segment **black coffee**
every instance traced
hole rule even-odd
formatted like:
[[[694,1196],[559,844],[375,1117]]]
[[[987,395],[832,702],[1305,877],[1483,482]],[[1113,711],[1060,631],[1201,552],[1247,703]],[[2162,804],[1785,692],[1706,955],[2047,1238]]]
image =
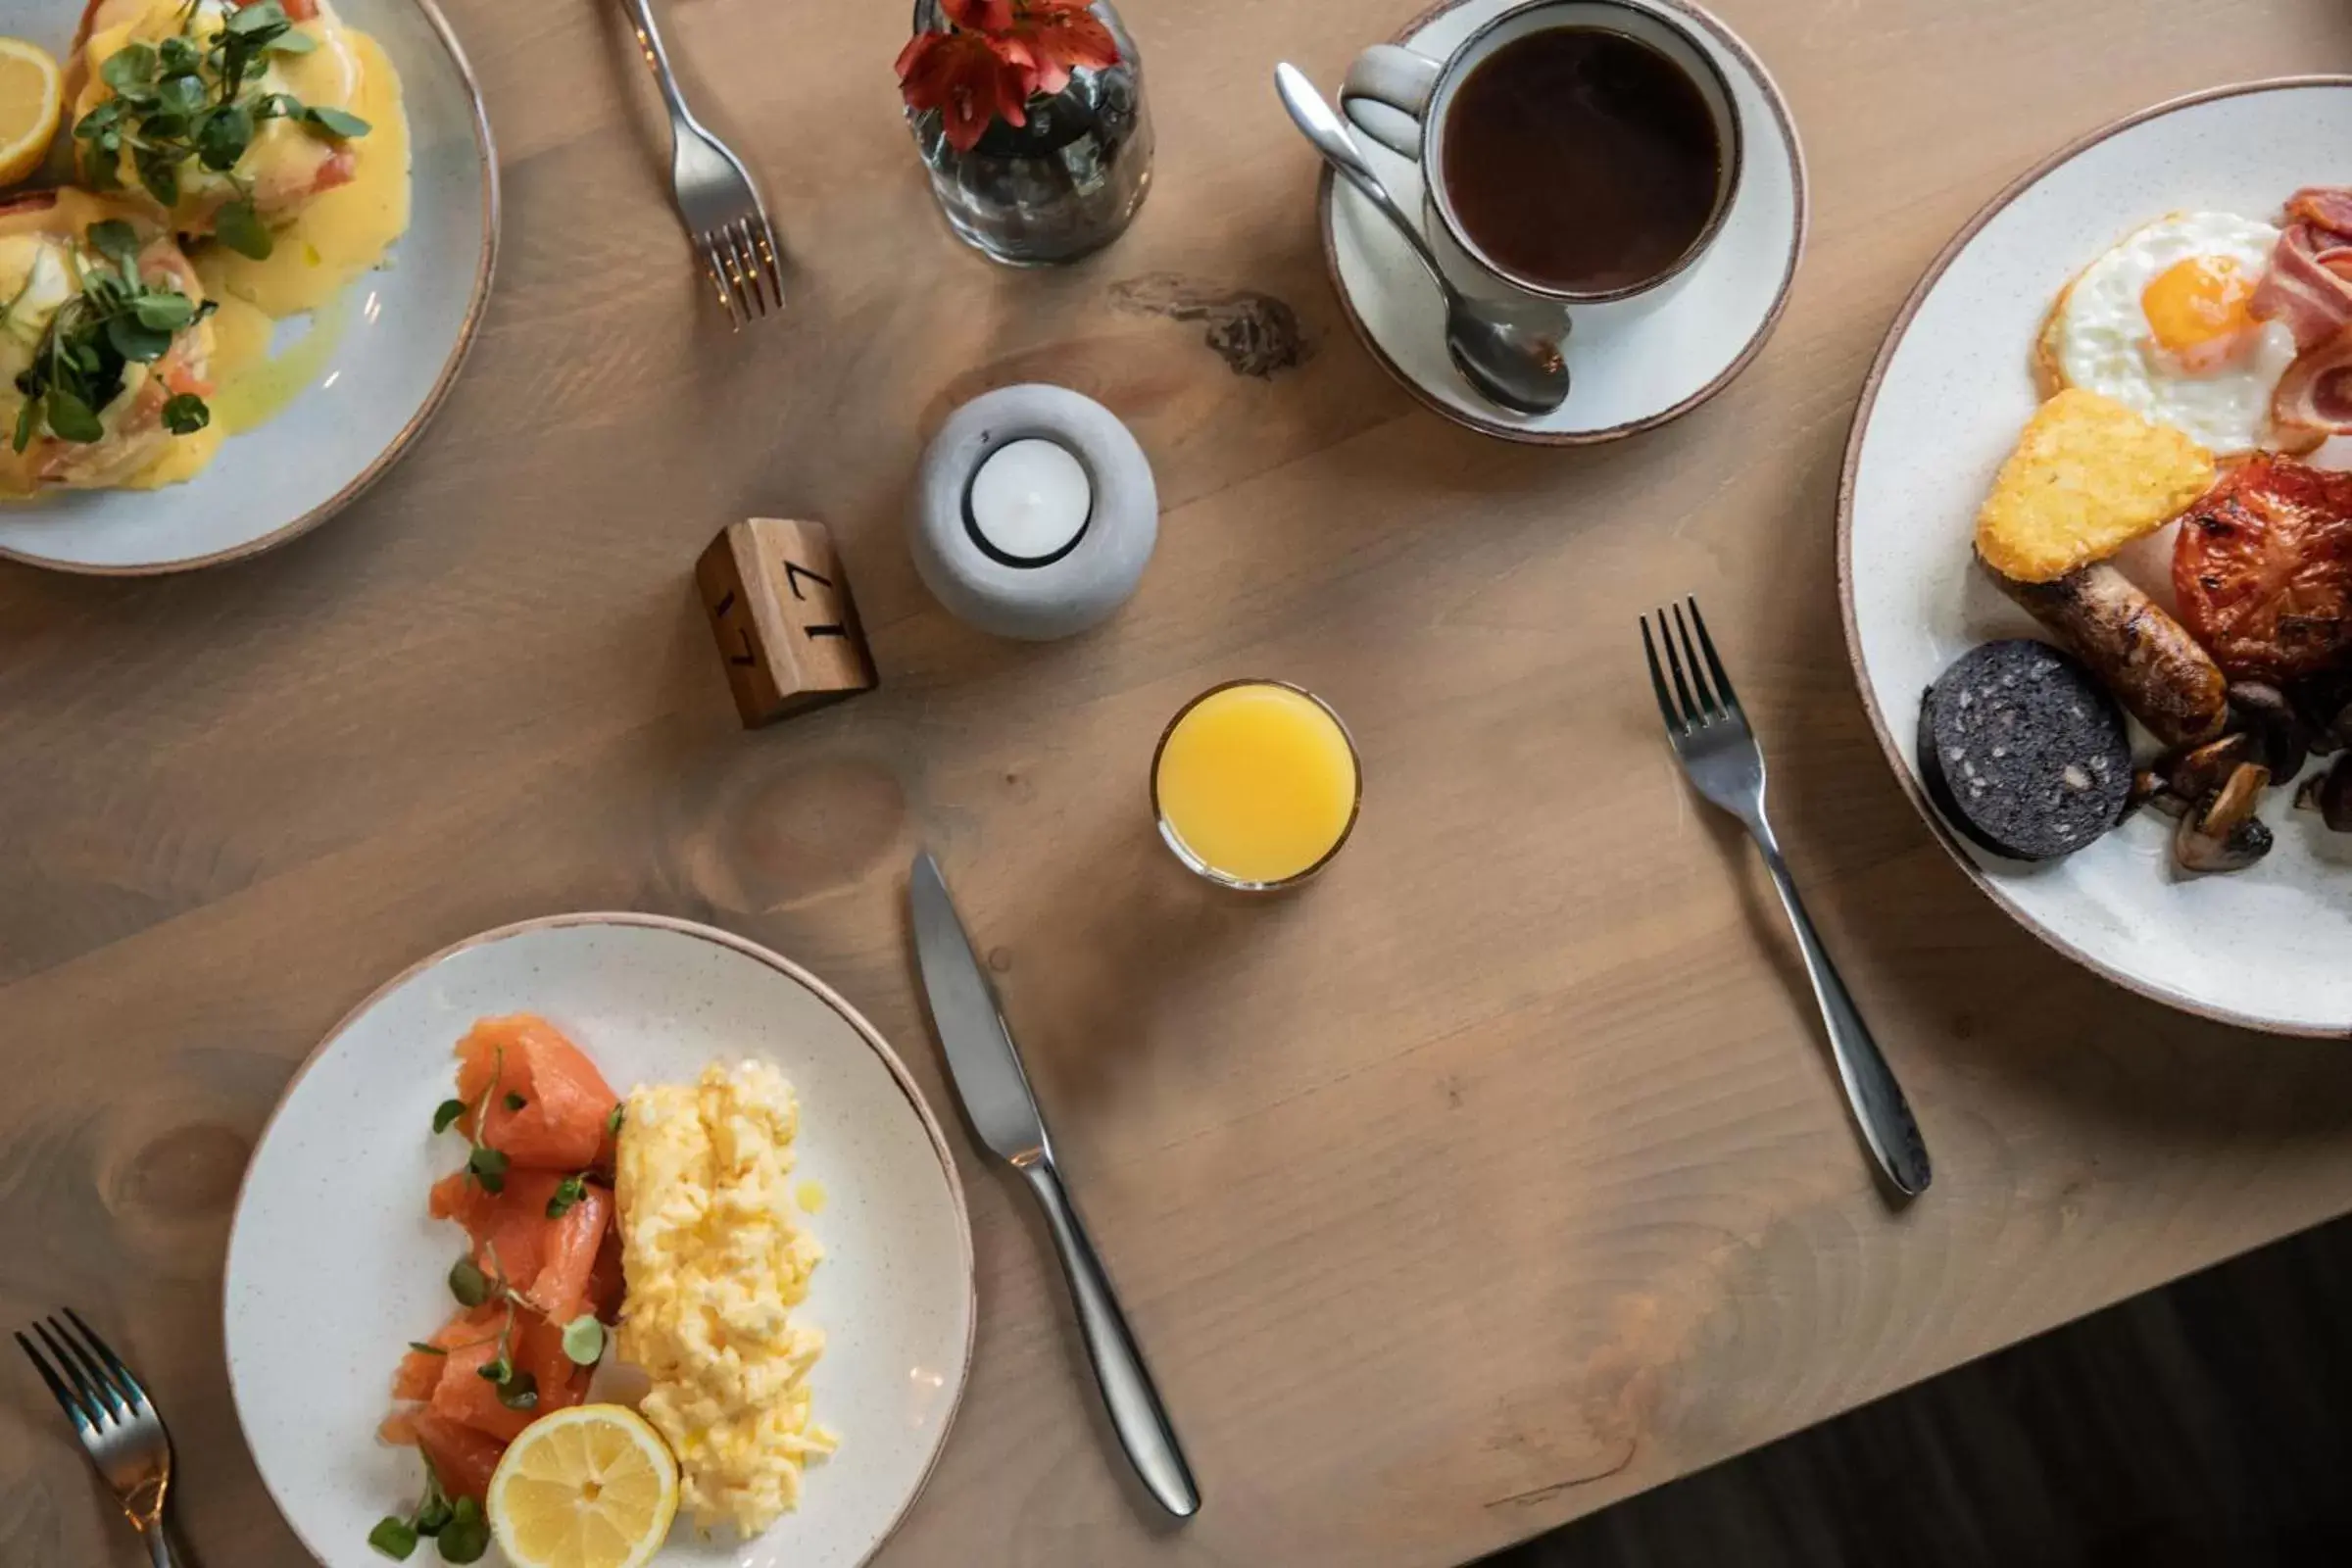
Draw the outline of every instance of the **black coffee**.
[[[1564,26],[1524,35],[1500,47],[1473,69],[1453,92],[1443,127],[1442,177],[1454,216],[1464,233],[1499,268],[1526,280],[1569,292],[1601,293],[1643,283],[1670,270],[1695,242],[1715,210],[1724,155],[1707,100],[1683,69],[1646,43],[1601,27]]]

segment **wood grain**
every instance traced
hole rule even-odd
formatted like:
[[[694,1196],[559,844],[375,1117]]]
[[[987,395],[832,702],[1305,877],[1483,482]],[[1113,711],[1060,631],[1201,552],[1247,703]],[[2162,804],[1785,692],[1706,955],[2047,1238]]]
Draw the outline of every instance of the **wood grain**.
[[[1046,1240],[1009,1181],[965,1151],[982,1278],[978,1354],[965,1409],[933,1485],[881,1563],[1429,1567],[1469,1558],[2352,1204],[2352,1052],[2252,1037],[2169,1013],[2072,969],[1981,900],[1931,842],[1883,767],[1847,671],[1833,586],[1833,488],[1859,379],[1896,304],[1945,237],[2003,181],[2068,136],[2152,100],[2235,77],[2352,67],[2352,18],[2292,0],[1725,1],[1791,97],[1812,162],[1814,240],[1778,337],[1722,398],[1648,437],[1585,452],[1513,450],[1420,413],[1347,333],[1316,254],[1311,153],[1289,132],[1266,78],[1280,57],[1326,82],[1419,2],[1135,0],[1160,140],[1154,195],[1125,241],[1067,271],[1002,272],[947,236],[914,162],[888,76],[905,23],[887,5],[807,14],[763,0],[680,0],[672,42],[761,176],[792,260],[788,310],[731,337],[694,274],[666,204],[661,126],[612,7],[452,4],[499,132],[508,199],[500,280],[468,372],[413,455],[347,515],[270,557],[178,579],[114,583],[0,571],[0,1320],[74,1302],[148,1376],[180,1438],[187,1526],[206,1561],[281,1568],[303,1561],[250,1468],[223,1388],[217,1295],[226,1220],[249,1143],[299,1058],[349,1004],[412,958],[492,923],[572,907],[634,906],[719,921],[810,964],[889,1033],[945,1110],[901,924],[906,858],[932,845],[1002,985],[1082,1203],[1180,1425],[1208,1501],[1185,1530],[1156,1528],[1105,1445]],[[1155,464],[1165,510],[1158,556],[1132,605],[1088,637],[1039,648],[990,641],[947,617],[915,581],[900,522],[916,454],[950,408],[979,389],[1038,377],[1073,384],[1129,419]],[[1633,632],[1638,611],[1698,592],[1767,742],[1788,855],[1935,1149],[1936,1187],[1901,1214],[1878,1201],[1846,1125],[1788,944],[1746,845],[1689,796],[1660,741]],[[1165,857],[1144,807],[1152,742],[1187,696],[1247,673],[1293,678],[1334,701],[1365,756],[1365,812],[1348,850],[1303,897],[1228,903]],[[714,530],[752,514],[824,517],[856,586],[882,689],[755,736],[738,729],[690,574]],[[26,1371],[0,1397],[0,1558],[75,1565],[138,1560]],[[1205,301],[1297,331],[1296,352],[1234,356]]]

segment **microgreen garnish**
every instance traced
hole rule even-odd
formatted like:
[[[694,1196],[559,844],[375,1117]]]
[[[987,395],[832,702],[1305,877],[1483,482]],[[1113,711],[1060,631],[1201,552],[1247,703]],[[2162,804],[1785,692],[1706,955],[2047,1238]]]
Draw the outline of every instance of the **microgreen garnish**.
[[[467,1169],[474,1179],[488,1192],[497,1194],[503,1191],[504,1177],[509,1166],[509,1157],[502,1152],[485,1144],[476,1144],[468,1155]]]
[[[622,1125],[625,1107],[624,1103],[616,1102],[608,1115],[606,1122],[606,1129],[608,1136],[617,1136]]]
[[[510,1159],[507,1154],[482,1141],[491,1097],[503,1075],[503,1046],[495,1051],[493,1071],[476,1104],[469,1107],[456,1098],[442,1102],[433,1115],[433,1130],[437,1135],[466,1119],[470,1108],[471,1126],[468,1135],[467,1176],[492,1196],[503,1192]],[[509,1110],[518,1108],[519,1096],[510,1091],[504,1099]]]
[[[481,1304],[490,1298],[490,1282],[481,1269],[470,1256],[466,1256],[453,1265],[448,1275],[448,1283],[453,1296],[461,1305],[470,1308]]]
[[[502,1405],[517,1410],[528,1411],[536,1408],[538,1401],[537,1384],[533,1374],[507,1365],[503,1367],[504,1376],[493,1380],[497,1386],[497,1396]]]
[[[517,1092],[511,1091],[504,1096],[503,1103],[509,1112],[518,1112],[526,1106],[527,1102],[526,1098]]]
[[[406,1560],[414,1551],[420,1538],[443,1538],[457,1518],[461,1505],[470,1504],[470,1499],[451,1500],[442,1488],[436,1471],[428,1459],[425,1464],[426,1476],[425,1490],[416,1509],[406,1518],[394,1514],[379,1521],[368,1534],[368,1544],[378,1551],[396,1560]],[[463,1557],[452,1557],[446,1539],[437,1540],[447,1561],[473,1561],[481,1555],[479,1548]]]
[[[386,1516],[373,1527],[367,1538],[369,1545],[382,1554],[395,1560],[405,1560],[412,1555],[416,1545],[419,1532],[411,1521],[397,1516]]]
[[[551,1195],[544,1209],[549,1219],[561,1218],[573,1206],[584,1199],[586,1192],[585,1172],[565,1176]]]
[[[451,1503],[451,1517],[438,1533],[437,1544],[444,1561],[453,1564],[467,1564],[477,1560],[487,1551],[491,1533],[479,1505],[472,1497],[458,1497]]]
[[[584,1313],[564,1325],[562,1336],[562,1345],[566,1357],[577,1365],[593,1367],[602,1358],[605,1343],[605,1326],[591,1313]]]
[[[233,172],[264,123],[278,118],[338,142],[368,134],[368,122],[337,107],[307,105],[289,94],[264,90],[269,55],[304,55],[317,47],[317,38],[298,30],[277,0],[263,0],[228,12],[216,32],[197,35],[198,6],[191,0],[180,13],[180,31],[156,43],[133,41],[108,57],[99,74],[110,92],[73,126],[84,183],[100,192],[120,188],[124,154],[146,192],[167,209],[178,206],[188,164],[226,179],[232,194],[214,214],[214,231],[224,245],[254,259],[267,258],[272,247],[271,233],[257,212],[251,183]]]
[[[22,453],[42,430],[60,439],[82,444],[96,442],[107,434],[99,414],[124,391],[130,365],[153,365],[171,351],[176,334],[194,325],[215,309],[209,302],[200,306],[175,287],[149,285],[138,270],[139,235],[129,222],[114,219],[89,225],[80,244],[64,253],[81,285],[51,316],[33,348],[30,365],[15,377],[15,388],[24,399],[13,428],[13,449]],[[174,394],[163,407],[163,422],[175,434],[188,433],[209,423],[209,409],[199,395]]]
[[[408,1342],[411,1349],[416,1352],[431,1355],[446,1356],[449,1352],[447,1348],[423,1342]]]

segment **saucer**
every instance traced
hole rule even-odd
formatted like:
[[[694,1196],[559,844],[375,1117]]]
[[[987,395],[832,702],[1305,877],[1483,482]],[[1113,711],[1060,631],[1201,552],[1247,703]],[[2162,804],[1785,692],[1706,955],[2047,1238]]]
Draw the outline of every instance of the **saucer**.
[[[1533,444],[1575,445],[1611,440],[1661,424],[1695,407],[1729,384],[1760,350],[1783,311],[1808,227],[1804,159],[1789,109],[1772,77],[1750,49],[1716,18],[1681,0],[1654,0],[1689,27],[1730,82],[1747,144],[1731,209],[1714,242],[1680,277],[1633,300],[1572,309],[1573,329],[1565,350],[1573,383],[1565,404],[1544,416],[1520,416],[1486,403],[1461,378],[1446,355],[1443,302],[1406,243],[1365,198],[1325,170],[1319,198],[1326,262],[1348,319],[1368,351],[1416,398],[1449,419],[1499,438]],[[1448,0],[1412,22],[1393,40],[1436,58],[1522,0]],[[1356,139],[1399,206],[1432,228],[1419,167],[1358,130]],[[1453,247],[1435,235],[1441,255]]]

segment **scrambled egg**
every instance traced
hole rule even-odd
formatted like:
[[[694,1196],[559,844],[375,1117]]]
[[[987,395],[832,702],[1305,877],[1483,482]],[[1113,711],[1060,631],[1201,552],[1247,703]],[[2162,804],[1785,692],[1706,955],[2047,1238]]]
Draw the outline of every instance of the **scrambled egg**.
[[[789,1182],[799,1111],[793,1091],[772,1065],[748,1061],[732,1070],[711,1064],[696,1086],[640,1086],[629,1097],[618,1142],[616,1182],[626,1293],[616,1353],[650,1376],[641,1411],[675,1451],[681,1470],[681,1499],[704,1531],[722,1518],[748,1538],[798,1504],[804,1462],[834,1451],[836,1436],[811,1420],[808,1374],[825,1346],[821,1330],[790,1322],[823,1250],[796,1222]]]

